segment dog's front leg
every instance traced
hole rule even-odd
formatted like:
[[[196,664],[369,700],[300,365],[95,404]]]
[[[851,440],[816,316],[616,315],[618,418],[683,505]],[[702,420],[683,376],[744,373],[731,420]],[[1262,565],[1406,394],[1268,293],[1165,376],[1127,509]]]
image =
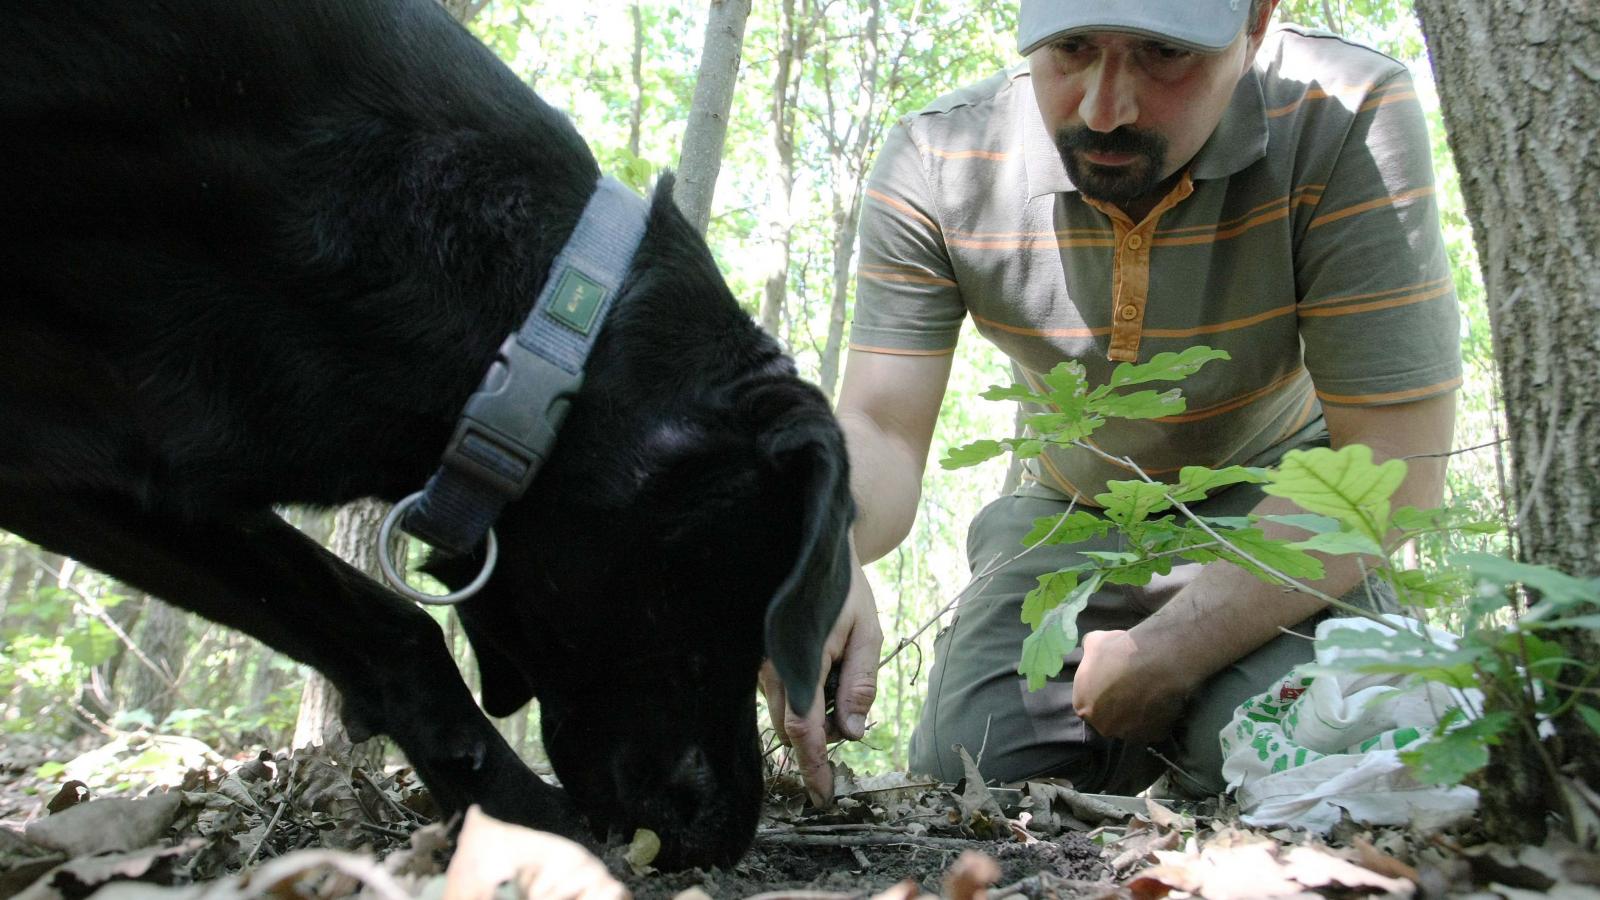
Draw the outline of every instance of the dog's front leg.
[[[0,525],[56,552],[63,553],[181,607],[252,636],[325,674],[343,696],[346,721],[353,733],[383,733],[395,740],[447,814],[476,802],[495,817],[573,836],[580,830],[565,795],[533,774],[489,722],[459,675],[437,624],[424,612],[381,587],[266,510],[221,521],[190,521],[142,511],[130,500],[62,498],[0,486]]]

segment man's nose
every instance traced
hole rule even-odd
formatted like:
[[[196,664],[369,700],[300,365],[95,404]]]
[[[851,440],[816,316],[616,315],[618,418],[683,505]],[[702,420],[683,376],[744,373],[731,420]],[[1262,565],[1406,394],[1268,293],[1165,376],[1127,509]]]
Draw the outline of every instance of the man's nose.
[[[1088,128],[1098,132],[1110,132],[1121,126],[1132,124],[1138,119],[1135,78],[1128,69],[1126,60],[1116,55],[1108,53],[1104,55],[1088,74],[1079,110],[1080,118]]]

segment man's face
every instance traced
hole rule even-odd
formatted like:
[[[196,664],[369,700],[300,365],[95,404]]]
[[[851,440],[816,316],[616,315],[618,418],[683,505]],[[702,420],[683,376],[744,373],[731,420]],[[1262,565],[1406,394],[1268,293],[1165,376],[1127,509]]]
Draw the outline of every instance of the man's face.
[[[1261,40],[1246,30],[1228,47],[1218,53],[1204,54],[1135,35],[1107,32],[1087,33],[1059,39],[1035,50],[1029,57],[1034,90],[1046,127],[1051,131],[1073,183],[1086,197],[1123,204],[1146,197],[1164,180],[1187,165],[1216,128]]]

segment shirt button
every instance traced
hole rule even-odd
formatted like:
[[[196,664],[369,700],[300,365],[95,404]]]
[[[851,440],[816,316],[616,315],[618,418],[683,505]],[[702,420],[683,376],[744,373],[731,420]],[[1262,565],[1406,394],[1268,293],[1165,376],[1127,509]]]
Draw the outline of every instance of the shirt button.
[[[1138,234],[1134,234],[1129,236],[1126,242],[1126,246],[1132,250],[1138,250],[1143,244],[1143,239],[1141,235]]]
[[[1130,321],[1138,317],[1139,314],[1137,308],[1133,305],[1129,304],[1123,306],[1120,315],[1123,320]]]

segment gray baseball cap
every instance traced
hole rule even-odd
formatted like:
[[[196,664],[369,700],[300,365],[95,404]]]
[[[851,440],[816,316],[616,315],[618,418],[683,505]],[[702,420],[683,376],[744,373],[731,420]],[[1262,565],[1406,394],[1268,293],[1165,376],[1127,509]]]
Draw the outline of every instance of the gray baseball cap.
[[[1018,39],[1019,50],[1025,56],[1051,40],[1078,33],[1101,31],[1124,32],[1143,36],[1202,52],[1215,52],[1226,48],[1239,34],[1248,16],[1252,0],[1021,0]]]

